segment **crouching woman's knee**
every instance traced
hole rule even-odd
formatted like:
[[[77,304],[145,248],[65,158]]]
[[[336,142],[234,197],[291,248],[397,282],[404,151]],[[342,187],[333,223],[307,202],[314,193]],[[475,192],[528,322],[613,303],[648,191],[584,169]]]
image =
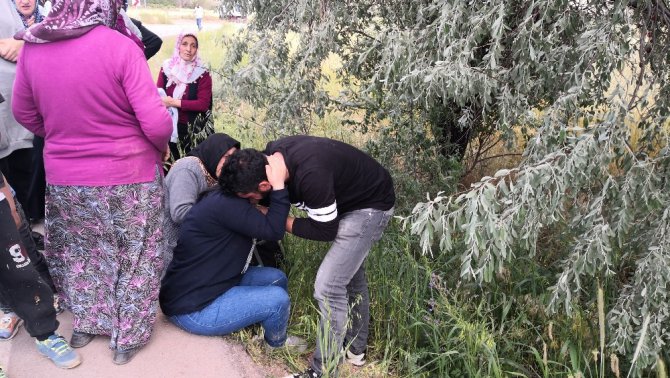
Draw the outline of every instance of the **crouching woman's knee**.
[[[281,287],[277,286],[271,286],[267,288],[267,293],[266,297],[267,301],[272,305],[270,306],[274,308],[279,312],[288,312],[290,308],[290,299],[288,294],[286,290]]]

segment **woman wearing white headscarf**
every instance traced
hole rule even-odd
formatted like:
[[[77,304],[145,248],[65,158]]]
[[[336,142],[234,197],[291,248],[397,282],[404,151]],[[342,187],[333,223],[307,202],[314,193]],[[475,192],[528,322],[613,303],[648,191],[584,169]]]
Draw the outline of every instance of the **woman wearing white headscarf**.
[[[172,57],[165,61],[158,76],[157,87],[165,90],[167,96],[163,98],[163,103],[168,107],[178,108],[178,116],[177,129],[178,139],[171,140],[170,148],[174,161],[185,155],[201,141],[213,133],[213,128],[209,125],[210,113],[212,105],[212,79],[198,55],[198,39],[193,33],[182,33],[177,39]]]

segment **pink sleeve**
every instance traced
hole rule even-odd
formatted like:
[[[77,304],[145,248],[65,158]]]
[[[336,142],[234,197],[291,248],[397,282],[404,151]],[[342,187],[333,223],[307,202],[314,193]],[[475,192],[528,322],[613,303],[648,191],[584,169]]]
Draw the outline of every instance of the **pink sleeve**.
[[[21,57],[18,61],[16,69],[16,75],[13,89],[12,100],[12,111],[15,119],[28,130],[41,137],[45,136],[44,122],[42,117],[37,108],[33,95],[32,88],[29,83],[29,79],[25,74],[25,64],[28,60],[24,59],[26,47],[25,45]]]
[[[198,86],[197,97],[195,100],[191,100],[181,99],[181,109],[185,111],[189,111],[204,112],[208,110],[212,99],[212,79],[209,73],[205,72],[198,81]],[[185,93],[183,97],[187,97],[187,93]]]
[[[127,60],[128,63],[123,72],[122,85],[132,108],[144,134],[151,143],[160,151],[165,151],[172,132],[172,121],[168,112],[161,100],[158,94],[157,89],[152,79],[148,65],[140,50],[133,46],[138,53],[128,54],[132,56]]]

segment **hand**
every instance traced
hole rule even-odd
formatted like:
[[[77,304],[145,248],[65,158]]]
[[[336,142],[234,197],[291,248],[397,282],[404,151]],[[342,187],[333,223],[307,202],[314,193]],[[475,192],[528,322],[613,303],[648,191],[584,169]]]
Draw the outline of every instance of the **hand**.
[[[4,39],[0,39],[0,58],[4,59],[11,62],[16,62],[22,47],[23,47],[24,41],[22,40],[16,40],[12,38],[8,38]]]
[[[170,96],[164,96],[166,97],[162,97],[163,104],[167,107],[175,107],[179,108],[181,105],[181,101],[179,100],[177,100]]]
[[[272,155],[267,157],[268,163],[265,167],[266,167],[266,174],[268,181],[272,186],[273,190],[279,190],[284,189],[286,179],[288,178],[288,173],[283,156],[280,152],[276,152]]]
[[[162,161],[164,162],[168,161],[171,155],[169,147],[163,152],[162,153]]]

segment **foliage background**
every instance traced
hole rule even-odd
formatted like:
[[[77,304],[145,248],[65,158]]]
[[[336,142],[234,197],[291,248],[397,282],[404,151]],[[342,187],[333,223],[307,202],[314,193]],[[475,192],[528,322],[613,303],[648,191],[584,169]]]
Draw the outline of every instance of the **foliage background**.
[[[251,145],[262,148],[265,141],[285,134],[308,133],[337,138],[361,146],[393,170],[399,193],[398,219],[369,257],[368,268],[374,314],[369,357],[379,362],[353,374],[416,376],[610,376],[662,374],[668,355],[668,211],[667,179],[668,175],[668,10],[663,1],[448,1],[296,1],[248,2],[253,18],[238,34],[222,34],[223,63],[213,65],[220,79],[219,127]],[[326,246],[290,238],[286,240],[293,306],[292,331],[309,336],[316,334],[316,312],[311,300],[311,283]],[[304,359],[287,356],[288,362],[304,368]]]

